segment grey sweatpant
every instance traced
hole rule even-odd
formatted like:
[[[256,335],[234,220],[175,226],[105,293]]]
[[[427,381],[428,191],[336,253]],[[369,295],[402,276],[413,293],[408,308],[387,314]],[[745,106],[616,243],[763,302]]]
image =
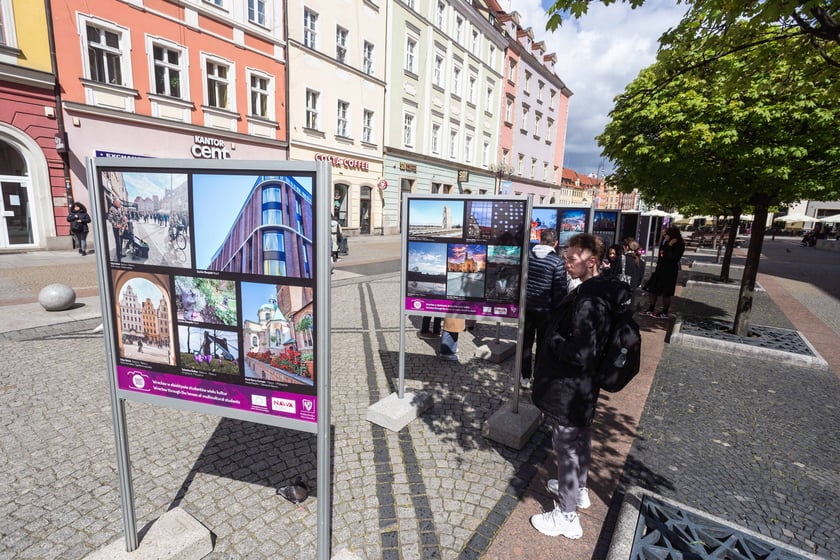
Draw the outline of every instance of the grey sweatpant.
[[[583,427],[574,427],[560,426],[554,422],[552,441],[557,458],[557,477],[559,488],[559,507],[564,512],[575,512],[577,507],[578,490],[586,487],[589,467],[591,460],[591,439],[592,431],[591,426]]]

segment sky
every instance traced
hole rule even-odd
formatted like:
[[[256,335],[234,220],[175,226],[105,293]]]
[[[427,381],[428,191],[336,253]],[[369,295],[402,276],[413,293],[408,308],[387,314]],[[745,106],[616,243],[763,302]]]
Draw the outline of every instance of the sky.
[[[501,7],[508,11],[518,11],[522,28],[532,27],[535,41],[545,41],[546,53],[556,53],[558,59],[554,71],[573,93],[570,99],[564,162],[563,166],[587,175],[593,173],[606,174],[612,170],[611,163],[600,155],[601,149],[594,138],[602,132],[609,121],[609,113],[614,105],[614,98],[623,92],[627,84],[633,81],[641,70],[655,62],[659,36],[677,24],[686,10],[685,4],[678,5],[675,0],[647,0],[642,7],[632,10],[628,5],[618,2],[604,7],[600,2],[591,4],[588,13],[578,20],[570,18],[555,32],[545,31],[546,10],[552,3],[544,0],[500,0]]]

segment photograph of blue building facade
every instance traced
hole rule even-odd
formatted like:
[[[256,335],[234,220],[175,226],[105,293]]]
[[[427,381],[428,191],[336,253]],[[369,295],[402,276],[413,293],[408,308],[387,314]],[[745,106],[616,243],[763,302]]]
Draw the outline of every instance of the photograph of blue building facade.
[[[312,238],[312,200],[311,187],[307,189],[295,177],[259,176],[232,224],[227,236],[214,255],[208,267],[209,270],[276,276],[311,278],[313,253]],[[300,178],[311,185],[311,178]]]

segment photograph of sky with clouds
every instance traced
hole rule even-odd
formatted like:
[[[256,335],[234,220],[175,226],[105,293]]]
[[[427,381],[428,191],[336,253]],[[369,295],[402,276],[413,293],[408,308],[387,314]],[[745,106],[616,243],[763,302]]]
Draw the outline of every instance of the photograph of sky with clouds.
[[[684,4],[678,5],[675,0],[647,0],[643,6],[634,10],[624,3],[615,3],[605,7],[600,2],[590,4],[588,13],[578,20],[572,18],[564,19],[562,26],[553,32],[545,31],[546,10],[553,3],[546,0],[499,0],[503,10],[519,12],[522,28],[532,27],[535,40],[545,41],[546,53],[556,53],[558,59],[554,69],[557,75],[573,93],[569,103],[569,113],[563,166],[587,175],[592,173],[607,174],[612,168],[610,162],[601,156],[595,137],[601,133],[609,120],[615,97],[623,92],[627,84],[633,81],[641,70],[655,62],[659,37],[667,30],[677,25],[687,8]]]

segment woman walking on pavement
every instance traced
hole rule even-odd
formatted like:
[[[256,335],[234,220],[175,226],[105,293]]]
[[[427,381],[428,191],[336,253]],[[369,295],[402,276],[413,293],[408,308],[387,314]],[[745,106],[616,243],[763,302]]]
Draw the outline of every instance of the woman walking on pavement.
[[[651,277],[645,284],[643,289],[650,294],[648,309],[640,314],[657,318],[668,318],[671,299],[674,294],[682,257],[685,250],[685,245],[678,227],[672,227],[667,228],[659,253],[655,269]],[[654,312],[658,296],[662,296],[662,310],[658,313]]]
[[[81,255],[86,255],[86,240],[89,230],[88,224],[92,221],[84,205],[75,201],[66,219],[70,224],[70,229],[75,239],[78,250]]]

